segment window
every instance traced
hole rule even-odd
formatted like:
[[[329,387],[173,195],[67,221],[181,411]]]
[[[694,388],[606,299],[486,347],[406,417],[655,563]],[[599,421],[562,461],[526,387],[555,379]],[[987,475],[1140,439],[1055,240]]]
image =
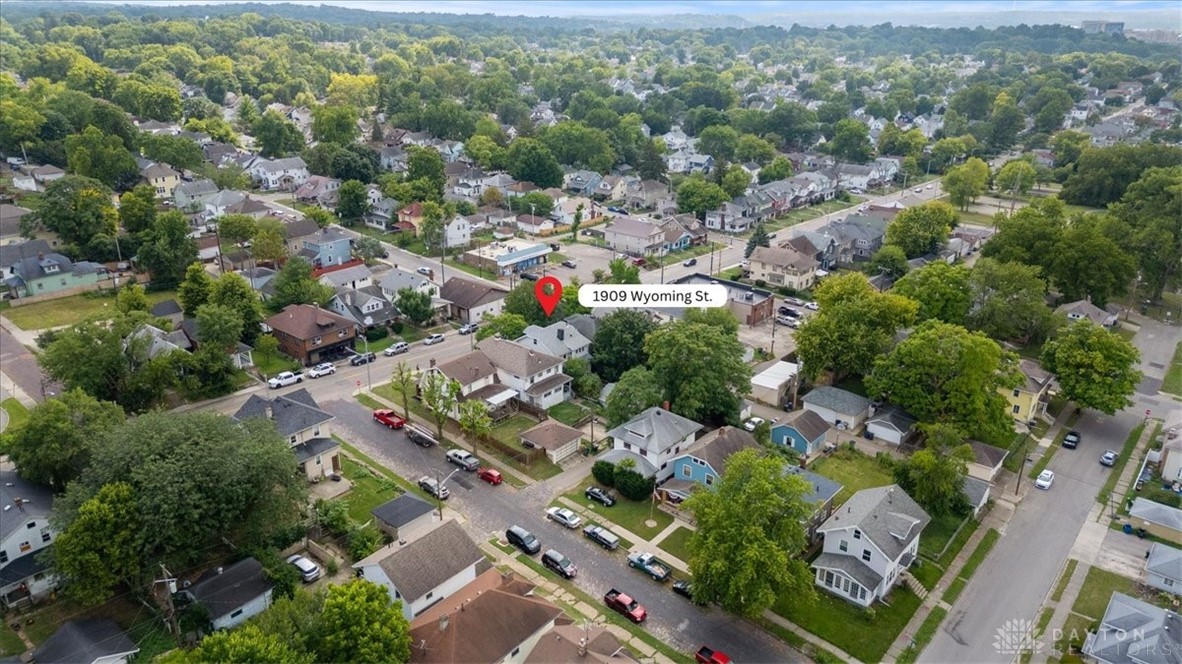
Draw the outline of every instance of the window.
[[[293,435],[289,438],[290,444],[295,445],[297,442],[297,435]]]
[[[433,591],[429,592],[424,596],[424,599],[431,599],[433,596]]]
[[[834,576],[833,572],[829,571],[825,571],[824,584],[828,587],[833,587]]]
[[[642,457],[647,457],[647,450],[642,448],[642,449],[639,450]]]
[[[709,486],[714,484],[715,476],[713,475],[706,475],[705,480],[705,484]]]
[[[631,450],[632,448],[630,443],[626,443],[625,441],[624,445],[624,449],[627,450]]]
[[[317,336],[313,338],[312,343],[314,345],[318,345],[322,342],[322,338],[319,336]]]
[[[46,528],[41,534],[42,543],[46,543],[50,542],[52,535]]]
[[[1168,587],[1173,587],[1175,584],[1174,580],[1172,579],[1167,578],[1163,578],[1163,585],[1164,585]]]
[[[320,437],[321,433],[320,427],[318,426],[317,425],[314,429],[313,435],[316,437]]]
[[[866,596],[866,592],[865,588],[859,587],[858,590],[858,599],[861,600],[865,600]]]
[[[34,521],[27,523],[26,527],[29,529],[36,527],[36,523],[37,522]]]
[[[7,563],[8,561],[8,555],[6,551],[0,550],[0,563]]]
[[[864,549],[862,553],[862,560],[867,562],[871,560],[872,555],[870,549]]]
[[[845,540],[841,540],[839,543],[839,550],[843,552],[847,552],[848,550],[848,542]]]
[[[861,539],[862,535],[860,531],[861,530],[856,529],[853,531],[853,535],[854,539]]]
[[[681,473],[682,477],[686,477],[687,478],[691,476],[691,471],[688,465],[681,465]]]
[[[1012,406],[1012,413],[1016,414],[1020,412],[1020,406],[1016,404]]]
[[[511,653],[511,656],[517,656],[520,652],[520,647],[517,647],[519,648],[515,648]]]
[[[315,463],[318,466],[322,465],[322,455],[317,455]]]
[[[243,614],[243,609],[239,609],[230,614],[230,618],[236,618]]]

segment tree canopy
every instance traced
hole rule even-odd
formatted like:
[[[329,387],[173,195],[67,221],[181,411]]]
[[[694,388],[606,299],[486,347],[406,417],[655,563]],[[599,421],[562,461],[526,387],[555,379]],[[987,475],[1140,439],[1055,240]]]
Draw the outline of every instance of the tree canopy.
[[[1041,357],[1043,368],[1055,374],[1060,387],[1060,394],[1080,407],[1095,409],[1110,415],[1131,405],[1131,399],[1142,376],[1137,367],[1141,355],[1136,347],[1117,334],[1084,320],[1071,324],[1046,343]]]

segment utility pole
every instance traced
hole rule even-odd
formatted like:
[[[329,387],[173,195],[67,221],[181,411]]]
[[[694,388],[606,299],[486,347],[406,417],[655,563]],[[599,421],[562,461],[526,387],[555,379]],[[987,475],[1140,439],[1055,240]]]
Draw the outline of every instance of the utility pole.
[[[438,508],[439,517],[441,522],[443,521],[443,504],[442,499],[439,494],[443,491],[444,483],[448,480],[457,472],[462,468],[456,468],[444,478],[440,479],[440,471],[436,470],[435,474],[436,482],[436,487],[435,496]]]
[[[1019,494],[1022,475],[1024,474],[1025,466],[1028,460],[1027,454],[1027,446],[1030,439],[1031,438],[1029,432],[1023,437],[1023,443],[1021,448],[1022,460],[1018,474],[1015,490],[1015,494]]]
[[[173,595],[176,591],[176,581],[165,567],[163,563],[160,563],[160,567],[163,578],[154,582],[154,586],[158,584],[164,584],[167,617],[169,621],[174,637],[178,647],[183,647],[183,640],[179,624],[177,618],[175,605],[173,601]]]

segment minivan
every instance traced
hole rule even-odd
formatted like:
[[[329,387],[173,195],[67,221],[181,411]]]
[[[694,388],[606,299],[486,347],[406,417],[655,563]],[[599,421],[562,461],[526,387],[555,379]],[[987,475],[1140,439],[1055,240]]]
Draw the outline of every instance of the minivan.
[[[506,532],[506,538],[508,542],[522,551],[530,555],[540,552],[540,544],[536,537],[529,531],[519,526],[515,525],[509,528]]]
[[[577,574],[577,566],[568,558],[554,549],[550,549],[545,552],[542,557],[542,562],[544,566],[552,570],[568,580],[574,578]]]

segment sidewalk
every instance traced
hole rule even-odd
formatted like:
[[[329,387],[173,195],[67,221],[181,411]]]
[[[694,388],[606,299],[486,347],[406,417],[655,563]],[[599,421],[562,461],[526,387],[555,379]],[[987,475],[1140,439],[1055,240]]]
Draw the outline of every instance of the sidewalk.
[[[1090,567],[1086,563],[1076,564],[1071,578],[1058,601],[1048,599],[1044,604],[1044,608],[1049,604],[1054,606],[1052,617],[1040,639],[1058,626],[1064,625],[1067,619],[1083,585]],[[1039,645],[1048,646],[1051,645],[1040,640],[1035,642],[1035,652],[1030,660],[1032,664],[1045,664],[1052,654],[1050,646],[1039,648]],[[1038,615],[1042,613],[1041,607]]]
[[[794,624],[768,609],[763,612],[761,617],[795,634],[815,646],[825,649],[849,664],[862,664],[857,659],[825,640],[818,637]]]

